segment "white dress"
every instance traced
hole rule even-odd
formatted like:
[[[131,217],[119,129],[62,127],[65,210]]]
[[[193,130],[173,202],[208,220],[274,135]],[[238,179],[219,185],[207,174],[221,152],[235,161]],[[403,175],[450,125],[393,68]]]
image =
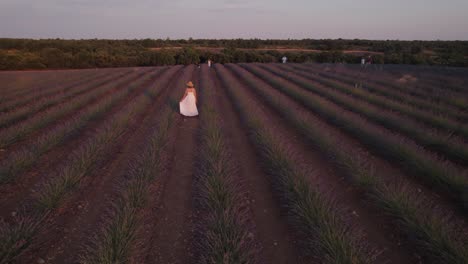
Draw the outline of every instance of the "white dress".
[[[187,96],[184,99],[184,100],[179,103],[180,111],[181,114],[185,116],[196,116],[198,115],[198,111],[197,109],[195,96],[193,92],[188,92]]]

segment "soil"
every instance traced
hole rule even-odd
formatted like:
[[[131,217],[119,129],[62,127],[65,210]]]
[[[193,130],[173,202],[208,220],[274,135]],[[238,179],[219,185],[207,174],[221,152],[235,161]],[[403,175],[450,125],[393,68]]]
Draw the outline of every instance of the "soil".
[[[65,77],[56,73],[51,76],[47,76],[43,78],[33,78],[32,80],[22,81],[21,80],[19,85],[16,80],[12,85],[15,89],[10,89],[2,95],[2,105],[7,104],[5,103],[11,104],[14,102],[23,101],[22,106],[30,102],[34,102],[46,96],[54,93],[56,94],[71,90],[84,84],[88,84],[102,79],[112,74],[117,75],[125,72],[120,70],[118,71],[101,73],[97,71],[87,75],[85,73],[81,73],[82,75]],[[127,74],[132,70],[127,70]],[[26,88],[16,88],[23,86]],[[13,111],[13,109],[8,109],[8,111]],[[26,100],[23,96],[27,98]]]
[[[344,214],[343,218],[350,222],[352,226],[357,227],[364,232],[364,237],[379,251],[383,251],[379,256],[379,261],[391,260],[391,263],[410,263],[406,261],[410,259],[411,254],[399,246],[400,242],[392,233],[390,229],[385,230],[381,227],[389,227],[388,223],[383,222],[381,215],[376,215],[366,202],[363,202],[360,192],[351,186],[345,181],[343,176],[336,172],[332,165],[325,157],[306,142],[301,134],[292,127],[288,125],[287,121],[281,118],[276,111],[268,107],[262,107],[263,118],[270,127],[271,131],[275,131],[275,135],[287,145],[288,149],[291,153],[292,159],[297,161],[296,164],[303,164],[304,170],[313,173],[307,173],[308,179],[313,188],[326,196],[333,194],[333,198],[337,199],[337,204],[344,208]],[[305,117],[308,115],[307,111],[271,87],[264,83],[258,78],[254,77],[257,81],[257,86],[267,90],[276,98],[286,104],[288,108],[296,110],[298,115]],[[258,96],[244,86],[244,88],[251,98],[257,98],[258,105],[266,106]],[[314,122],[311,118],[309,122]],[[246,75],[250,74],[244,71]]]
[[[420,181],[420,179],[404,172],[403,169],[398,167],[398,164],[391,163],[375,155],[373,160],[377,163],[379,168],[386,168],[387,173],[382,173],[382,175],[392,175],[390,181],[391,182],[399,182],[404,183],[426,196],[425,199],[441,206],[445,212],[455,215],[460,219],[464,219],[464,213],[451,201],[449,193],[445,193],[434,189]],[[366,147],[357,139],[343,132],[339,137],[343,139],[339,142],[346,142],[346,144],[354,145],[352,148],[366,149]],[[389,137],[395,137],[399,140],[405,140],[405,142],[412,142],[411,140],[394,132],[381,127],[370,122],[364,121],[366,125],[375,129],[380,130],[388,134]],[[350,119],[354,119],[360,121],[365,120],[356,114],[346,110],[335,104],[324,99],[324,101],[332,107],[338,109],[345,115],[346,114]],[[314,81],[313,77],[305,78],[292,73],[288,73],[295,78],[306,81],[320,87],[327,88],[321,84]],[[319,96],[311,91],[308,91],[285,80],[283,81],[294,87],[298,91],[300,91],[311,96]]]
[[[194,165],[197,149],[197,135],[199,124],[199,118],[188,118],[178,115],[176,121],[176,133],[171,135],[169,141],[173,142],[171,160],[169,164],[167,174],[164,180],[164,187],[160,196],[159,207],[156,213],[157,217],[154,220],[154,228],[150,238],[150,245],[145,255],[145,263],[193,263],[190,261],[193,257],[193,249],[191,242],[194,235],[193,223],[195,216],[193,200],[193,187]],[[191,78],[186,78],[183,80],[192,80],[196,87],[199,87],[199,69],[195,68]]]
[[[60,113],[61,107],[72,101],[75,102],[80,102],[80,96],[76,96],[78,97],[66,99],[52,107],[36,113],[32,113],[31,116],[21,121],[1,130],[0,131],[9,131],[20,128],[26,124],[40,120],[44,117],[46,117],[50,114]],[[88,105],[95,102],[116,90],[115,87],[107,86],[101,92],[100,97],[95,96],[87,99],[87,103],[79,107],[73,112],[68,112],[57,118],[49,120],[46,127],[50,127],[51,125],[58,124],[63,120],[67,120],[67,119],[83,109]],[[34,138],[37,134],[42,132],[45,128],[44,125],[33,128],[26,132],[26,134],[11,145],[9,145],[4,148],[5,154],[17,145],[20,145],[29,139]],[[95,89],[99,89],[108,84],[101,81],[99,82],[91,82],[91,84],[82,84],[93,87],[93,88],[80,95],[85,98],[87,94],[92,93]],[[122,79],[128,81],[124,84],[128,85],[133,80],[128,80],[129,76],[135,79],[137,77],[130,73],[128,77],[123,74],[119,74],[118,76],[115,76],[114,81],[121,81]],[[147,72],[138,73],[138,76],[141,76]],[[117,87],[121,87],[120,83]],[[0,154],[0,158],[4,157]]]
[[[417,255],[415,246],[381,209],[369,203],[363,191],[355,187],[333,161],[311,145],[303,134],[282,117],[280,112],[267,105],[265,98],[259,96],[245,80],[252,77],[255,87],[264,91],[306,120],[311,125],[320,127],[328,135],[338,141],[344,149],[355,149],[361,151],[377,167],[386,183],[402,182],[443,211],[454,214],[454,221],[464,222],[465,216],[456,213],[452,202],[400,170],[397,165],[372,154],[356,139],[237,65],[224,66],[219,64],[210,69],[204,64],[201,69],[194,66],[175,66],[163,71],[159,68],[150,68],[127,75],[128,80],[117,86],[104,96],[125,87],[141,76],[137,73],[154,74],[115,106],[62,143],[41,156],[32,168],[18,177],[16,183],[0,186],[0,219],[10,223],[17,219],[13,216],[25,208],[24,213],[32,215],[33,199],[41,189],[41,185],[62,164],[63,160],[70,152],[95,134],[100,125],[151,87],[160,91],[151,103],[130,121],[125,133],[111,145],[112,154],[99,163],[97,167],[80,181],[80,185],[68,194],[59,207],[48,214],[45,222],[30,245],[13,263],[78,263],[86,247],[94,246],[97,237],[108,222],[112,206],[120,196],[127,180],[126,174],[165,112],[167,104],[172,107],[174,120],[168,133],[167,146],[164,152],[164,168],[155,180],[148,183],[149,193],[146,206],[138,212],[139,225],[136,238],[130,247],[130,263],[195,263],[197,255],[197,227],[202,223],[196,202],[196,182],[194,178],[200,135],[200,120],[204,117],[185,118],[178,114],[178,101],[183,95],[185,82],[192,80],[200,92],[204,89],[214,89],[215,95],[212,104],[221,118],[221,126],[227,146],[232,153],[233,163],[237,165],[236,179],[242,188],[242,206],[247,208],[248,224],[245,228],[252,232],[255,249],[255,263],[323,263],[323,257],[304,250],[303,245],[307,238],[298,232],[298,226],[289,218],[287,209],[282,207],[282,201],[278,191],[273,188],[273,176],[266,174],[254,145],[250,142],[249,133],[220,79],[219,73],[229,74],[238,92],[247,99],[245,103],[254,108],[256,116],[273,134],[274,140],[287,147],[290,157],[305,176],[312,189],[327,198],[335,199],[337,208],[334,212],[355,230],[362,231],[363,239],[373,248],[381,252],[374,263],[421,263],[424,259]],[[80,114],[75,112],[28,136],[26,140],[17,144],[0,154],[0,158],[35,140],[38,136]],[[318,96],[269,72],[266,76],[308,96]],[[362,118],[323,99],[323,104],[338,110],[351,121]],[[9,80],[7,74],[20,74],[6,71],[0,79]],[[292,75],[320,86],[314,80]],[[234,69],[240,70],[242,76],[233,75]],[[408,72],[420,80],[422,75]],[[389,73],[384,80],[391,80],[389,76],[396,76]],[[92,72],[88,70],[77,74],[87,74]],[[272,63],[269,67],[281,69]],[[279,50],[288,50],[283,47],[275,47]],[[25,84],[23,90],[32,84]],[[98,102],[99,98],[87,105]],[[199,104],[206,103],[199,99]]]
[[[98,118],[91,121],[80,131],[76,135],[69,138],[63,143],[42,155],[38,160],[33,167],[21,174],[16,176],[16,180],[12,183],[6,184],[0,186],[0,192],[6,193],[0,197],[0,216],[7,217],[30,197],[32,193],[36,192],[41,182],[47,179],[49,173],[55,169],[63,160],[61,159],[70,152],[70,149],[74,149],[81,144],[81,142],[95,133],[97,129],[104,121],[108,117],[110,117],[124,106],[133,100],[137,95],[141,93],[146,86],[142,85],[139,89],[136,89],[131,93],[121,102],[112,107],[107,113],[103,114]],[[115,90],[124,89],[131,81],[136,81],[136,76],[116,87]],[[154,82],[160,75],[159,73],[154,75],[150,82]],[[18,150],[24,145],[19,143],[18,146],[10,151]],[[35,139],[34,135],[30,135],[28,141]],[[47,131],[40,131],[47,134]],[[65,120],[60,121],[65,123]]]
[[[114,199],[116,198],[129,162],[137,156],[144,143],[146,137],[151,130],[154,119],[158,117],[157,113],[161,104],[166,100],[171,81],[178,79],[179,68],[174,68],[163,74],[156,86],[158,90],[162,90],[157,96],[154,103],[129,124],[127,131],[115,146],[113,159],[103,163],[95,173],[87,176],[81,181],[79,190],[71,195],[66,201],[49,220],[49,225],[54,227],[40,235],[42,242],[38,242],[39,247],[28,250],[22,260],[31,261],[38,257],[46,259],[51,263],[76,263],[79,259],[79,253],[83,248],[83,243],[74,243],[74,241],[91,242],[102,223],[101,219],[107,213]],[[144,87],[152,87],[154,79],[141,86]],[[140,88],[139,95],[143,92]]]
[[[250,208],[253,220],[255,223],[257,236],[260,244],[259,253],[260,263],[299,263],[301,262],[298,252],[296,251],[297,243],[296,238],[291,235],[286,224],[286,217],[282,214],[281,209],[270,187],[269,176],[264,173],[259,165],[260,163],[256,153],[248,139],[247,131],[241,121],[232,104],[229,100],[224,87],[222,87],[215,71],[211,69],[210,76],[215,82],[216,96],[216,105],[219,110],[219,114],[222,119],[222,127],[226,134],[227,141],[231,150],[239,165],[239,174],[243,181],[246,187],[246,191],[250,198]]]
[[[428,206],[423,210],[429,210],[441,217],[450,216],[451,222],[460,228],[461,232],[466,232],[468,228],[466,224],[464,212],[461,212],[460,208],[451,200],[442,194],[432,188],[420,183],[418,179],[400,170],[398,166],[376,156],[371,155],[367,158],[374,163],[379,170],[379,176],[386,182],[406,186],[407,190],[425,201]],[[403,234],[398,234],[392,221],[389,217],[382,214],[380,210],[372,205],[366,205],[369,209],[370,213],[376,217],[370,220],[386,230],[386,238],[399,248],[407,252],[406,256],[412,256],[413,262],[420,262],[420,257],[407,251],[412,249],[412,247]],[[309,115],[314,121],[309,121],[320,127],[329,127],[325,129],[338,140],[344,149],[360,149],[366,151],[366,148],[355,138],[341,131],[336,127],[327,125],[325,120],[319,116],[315,116],[308,109],[304,109],[302,115]],[[342,114],[348,116],[346,118],[359,120],[360,118],[356,115],[344,110],[340,110]],[[285,80],[284,82],[298,90],[303,89]],[[297,109],[294,107],[303,108],[296,103],[294,103],[289,107]],[[332,106],[334,104],[325,101],[323,103]],[[274,93],[275,88],[270,88],[272,93]],[[277,97],[285,96],[278,93]],[[340,193],[338,190],[331,193]],[[379,232],[373,235],[379,236]],[[275,78],[273,74],[270,78]],[[311,92],[304,92],[311,94]]]

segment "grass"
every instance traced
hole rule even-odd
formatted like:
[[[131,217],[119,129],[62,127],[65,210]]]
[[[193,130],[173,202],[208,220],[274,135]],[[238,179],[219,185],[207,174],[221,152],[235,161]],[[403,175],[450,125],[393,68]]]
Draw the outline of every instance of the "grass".
[[[82,178],[94,169],[97,164],[109,156],[110,152],[118,139],[127,131],[129,122],[143,112],[151,101],[143,94],[137,98],[129,105],[121,111],[100,129],[96,135],[85,142],[76,150],[72,152],[64,167],[61,168],[56,176],[52,177],[50,181],[46,183],[41,192],[38,202],[39,206],[44,209],[53,209],[57,207],[59,203],[68,192],[75,187]]]
[[[380,91],[384,87],[388,92],[388,94],[392,93],[400,93],[399,99],[402,101],[407,101],[411,104],[420,106],[421,109],[429,108],[431,110],[435,113],[452,116],[456,119],[462,122],[468,121],[468,116],[465,111],[468,109],[462,102],[468,102],[463,99],[463,95],[459,93],[449,91],[442,87],[427,83],[417,83],[413,86],[409,85],[404,86],[393,83],[391,81],[383,81],[378,79],[370,80],[369,81],[380,85],[380,87],[373,88],[366,85],[366,89],[373,91]],[[456,99],[461,98],[461,101]],[[458,104],[457,101],[462,103]],[[428,103],[422,103],[428,101]]]
[[[16,217],[14,224],[7,224],[4,220],[0,219],[0,264],[4,264],[11,263],[14,259],[17,256],[34,241],[34,237],[40,229],[43,224],[43,221],[46,215],[39,217]]]
[[[86,247],[80,263],[87,264],[95,263],[100,264],[129,263],[133,244],[138,240],[138,232],[140,229],[141,211],[147,203],[147,199],[152,182],[159,179],[164,170],[163,166],[164,162],[164,152],[167,146],[168,142],[169,131],[172,126],[174,113],[169,103],[159,112],[161,117],[153,129],[142,150],[142,152],[129,162],[124,179],[120,184],[121,194],[113,205],[109,212],[105,217],[106,221],[103,228],[94,239],[91,245]],[[148,93],[150,99],[156,95],[153,93]]]
[[[231,154],[225,141],[225,136],[220,125],[220,119],[212,104],[215,100],[213,92],[214,86],[207,82],[207,77],[203,75],[201,81],[201,106],[200,110],[201,122],[200,138],[201,142],[196,174],[198,201],[202,209],[199,236],[199,263],[255,263],[254,248],[247,225],[246,208],[242,208],[241,203],[243,194],[241,184],[235,181],[234,176],[237,172],[233,163]]]
[[[409,87],[412,92],[421,97],[430,96],[433,94],[439,95],[440,91],[452,95],[456,94],[460,94],[464,91],[463,86],[458,85],[455,87],[451,86],[447,86],[447,79],[441,82],[440,77],[444,76],[448,76],[451,78],[459,78],[464,74],[458,75],[452,75],[448,72],[442,72],[440,68],[436,71],[430,72],[432,73],[425,72],[421,65],[411,69],[402,67],[399,65],[381,65],[380,68],[379,73],[385,72],[384,78],[396,79],[401,77],[406,74],[419,77],[416,85],[409,86],[407,85],[385,82],[378,76],[371,75],[376,72],[376,68],[367,68],[368,75],[373,82],[379,83],[385,85],[389,85],[394,89],[407,91]],[[439,81],[438,85],[432,77],[436,76],[437,74]],[[361,67],[356,65],[355,70]],[[454,88],[456,89],[449,89]]]
[[[346,109],[362,116],[371,121],[388,129],[402,134],[413,140],[418,144],[426,148],[446,157],[453,162],[468,166],[468,147],[459,140],[458,141],[450,140],[448,135],[438,135],[434,133],[428,133],[429,128],[422,127],[415,124],[398,115],[388,112],[381,111],[377,108],[374,108],[364,102],[358,101],[348,96],[329,89],[319,87],[285,74],[279,71],[266,67],[262,68],[303,88],[317,94]]]
[[[94,239],[91,245],[86,247],[80,263],[86,264],[93,263],[107,263],[111,264],[116,263],[128,263],[134,244],[138,238],[138,232],[141,228],[141,210],[147,203],[151,183],[159,178],[163,172],[164,152],[167,146],[168,133],[172,125],[174,112],[171,109],[169,103],[159,112],[161,118],[154,127],[143,148],[142,152],[129,162],[124,180],[121,183],[121,194],[108,213],[105,217],[106,221],[103,228]],[[149,92],[143,96],[153,99],[156,94]]]
[[[429,208],[436,205],[427,202],[420,198],[416,198],[412,190],[401,187],[386,186],[385,184],[381,184],[372,188],[369,194],[376,204],[396,220],[396,222],[408,236],[408,239],[414,242],[418,247],[420,251],[426,258],[428,262],[435,263],[456,263],[460,264],[468,262],[468,250],[466,237],[459,236],[460,232],[463,232],[463,228],[459,227],[449,214],[442,211],[438,212],[431,211]]]
[[[341,92],[366,101],[366,102],[391,111],[396,111],[411,118],[417,122],[421,122],[427,125],[456,135],[462,137],[468,137],[468,127],[465,125],[457,123],[442,116],[439,116],[416,109],[416,108],[390,101],[386,98],[372,94],[363,92],[361,89],[354,89],[340,84],[336,82],[324,79],[324,78],[317,77],[313,80]]]
[[[57,125],[56,127],[40,136],[38,139],[24,147],[10,154],[8,158],[4,161],[0,167],[0,184],[12,181],[20,174],[32,166],[38,159],[41,155],[68,139],[71,136],[75,135],[86,126],[87,123],[98,118],[114,106],[123,100],[133,91],[139,86],[156,76],[160,76],[166,70],[160,70],[154,74],[150,74],[134,82],[127,88],[121,89],[117,92],[112,94],[108,97],[102,98],[96,103],[83,110],[65,123]]]
[[[386,133],[370,124],[363,122],[358,118],[354,117],[325,104],[322,100],[297,90],[291,88],[287,83],[283,83],[263,72],[250,68],[250,71],[270,85],[280,91],[308,109],[320,116],[327,122],[339,128],[357,139],[364,145],[374,152],[391,161],[396,162],[409,173],[421,180],[428,185],[434,187],[450,196],[457,202],[459,206],[465,210],[468,187],[467,179],[460,170],[435,157],[423,149],[399,138],[391,134]]]
[[[115,207],[113,216],[109,216],[109,223],[104,223],[107,227],[103,236],[98,243],[98,244],[91,247],[86,251],[96,251],[92,253],[89,253],[81,259],[80,263],[84,264],[88,264],[92,263],[101,264],[128,263],[129,259],[129,251],[131,246],[130,242],[134,241],[136,237],[136,231],[139,224],[138,219],[137,210],[126,203],[120,202]]]
[[[256,110],[252,108],[253,102],[238,91],[239,87],[235,87],[236,80],[219,65],[215,65],[216,71],[220,73],[221,80],[237,110],[244,121],[249,133],[250,140],[257,150],[264,167],[266,173],[272,176],[273,185],[282,198],[282,205],[287,209],[288,213],[294,220],[297,229],[304,233],[306,238],[306,249],[320,256],[328,263],[372,263],[375,256],[367,250],[357,231],[351,228],[338,217],[343,208],[313,188],[305,179],[306,175],[296,167],[296,162],[291,160],[289,151],[274,139],[270,131],[265,128],[260,120],[255,118]]]
[[[377,171],[377,166],[367,154],[354,148],[348,148],[336,139],[323,127],[304,119],[291,108],[284,105],[280,101],[258,87],[255,81],[233,67],[231,69],[237,76],[242,79],[271,107],[301,133],[307,142],[329,157],[344,174],[348,176],[352,183],[359,187],[373,204],[391,217],[393,221],[419,249],[420,253],[433,263],[466,263],[468,257],[466,247],[466,239],[457,235],[459,228],[455,223],[447,220],[451,217],[432,210],[433,204],[416,195],[417,192],[403,184],[383,182],[382,172]],[[385,178],[392,178],[394,175],[389,175]]]
[[[92,171],[99,163],[109,157],[110,151],[115,147],[118,138],[122,136],[129,129],[128,125],[129,121],[134,119],[143,113],[148,106],[160,92],[161,88],[159,90],[141,94],[128,105],[117,113],[114,117],[104,124],[102,126],[93,137],[90,138],[68,156],[62,167],[59,168],[56,172],[41,188],[33,203],[34,209],[33,213],[44,217],[60,205],[61,201],[72,191],[76,188],[82,178]],[[15,241],[15,237],[8,237],[7,239],[15,242],[9,244],[9,247],[2,249],[6,252],[11,252],[16,243],[25,243],[30,244],[30,241]],[[13,230],[18,228],[14,222],[9,228]],[[37,228],[41,225],[38,223],[34,223]],[[16,255],[21,254],[20,250]],[[10,258],[14,258],[13,254]]]
[[[422,110],[431,112],[435,114],[442,114],[446,116],[453,116],[458,120],[467,121],[468,116],[460,112],[459,109],[453,109],[454,105],[453,103],[449,103],[442,105],[437,101],[441,101],[442,96],[438,96],[433,98],[431,97],[427,100],[428,95],[424,93],[416,92],[414,88],[402,88],[396,85],[392,85],[391,80],[384,82],[382,81],[378,82],[379,87],[375,87],[376,82],[366,77],[365,82],[362,88],[374,94],[378,94],[397,102],[416,107]],[[315,73],[325,78],[339,81],[352,86],[353,86],[362,81],[355,78],[363,78],[340,72],[340,74],[331,74],[321,71],[316,71]],[[289,71],[293,70],[294,73],[306,78],[314,78],[310,74],[310,68],[302,67],[298,65],[290,65],[287,67],[280,67],[283,69]],[[446,101],[449,99],[446,99],[442,101]]]
[[[46,80],[43,84],[38,87],[33,87],[33,89],[19,90],[15,93],[9,94],[9,96],[3,99],[0,104],[0,112],[8,112],[22,105],[25,105],[31,102],[35,101],[44,97],[50,96],[60,92],[64,92],[74,88],[83,84],[100,78],[109,74],[110,73],[99,74],[95,73],[88,77],[80,76],[76,76],[71,79],[73,80],[63,79],[67,84],[63,86],[52,85],[52,83],[56,83],[58,80]]]
[[[43,98],[18,109],[15,109],[1,116],[0,121],[0,128],[5,128],[20,121],[24,120],[42,111],[59,104],[67,103],[68,100],[77,96],[91,92],[96,88],[100,86],[118,78],[117,73],[116,76],[111,76],[100,81],[99,82],[87,83],[83,85],[79,88],[74,89],[70,91],[60,93],[56,93],[51,96]],[[120,75],[121,77],[125,76],[122,72]]]
[[[138,77],[131,75],[116,83],[108,82],[107,84],[95,89],[91,92],[75,98],[71,101],[64,105],[58,105],[29,119],[11,126],[4,130],[0,137],[0,148],[5,148],[22,139],[36,130],[40,129],[57,120],[81,108],[103,96],[110,91],[112,91],[117,86],[122,83],[128,82]],[[142,74],[137,75],[141,76]]]
[[[161,121],[148,140],[145,148],[140,155],[130,162],[126,176],[127,181],[121,184],[122,194],[118,200],[113,206],[110,213],[106,217],[106,222],[103,228],[92,244],[85,249],[85,252],[81,258],[81,263],[86,264],[96,263],[102,264],[125,263],[129,262],[130,254],[133,243],[137,240],[141,217],[140,210],[145,206],[151,182],[159,178],[163,170],[163,160],[162,155],[167,143],[168,132],[172,123],[173,113],[166,108]]]

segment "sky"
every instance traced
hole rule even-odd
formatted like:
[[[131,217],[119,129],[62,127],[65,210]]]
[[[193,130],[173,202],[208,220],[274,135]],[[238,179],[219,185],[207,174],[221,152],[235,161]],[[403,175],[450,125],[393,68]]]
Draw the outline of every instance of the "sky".
[[[77,39],[102,38],[115,39],[169,38],[174,39],[203,38],[232,38],[295,39],[310,38],[314,39],[333,38],[355,39],[446,40],[468,40],[468,0],[326,0],[322,1],[306,0],[126,0],[0,0],[0,38],[54,38]]]

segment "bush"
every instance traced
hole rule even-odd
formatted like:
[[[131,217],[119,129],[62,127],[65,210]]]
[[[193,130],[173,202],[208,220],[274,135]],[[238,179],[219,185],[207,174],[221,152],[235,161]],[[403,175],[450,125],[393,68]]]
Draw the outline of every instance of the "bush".
[[[7,52],[2,52],[4,51],[0,52],[0,69],[3,70],[15,70],[20,68],[21,62],[21,57],[16,54],[10,54]]]
[[[200,63],[200,55],[198,51],[191,47],[187,47],[189,48],[184,48],[182,52],[177,55],[176,58],[177,64],[189,65],[190,64],[196,64]]]
[[[71,54],[63,52],[63,51],[57,48],[44,48],[40,53],[42,63],[48,68],[67,68],[72,65],[71,64],[73,57]]]
[[[36,69],[49,68],[80,68],[103,67],[142,66],[171,65],[176,64],[191,64],[205,62],[210,59],[218,63],[263,62],[280,62],[280,57],[287,56],[289,62],[301,63],[306,62],[335,63],[360,63],[360,56],[349,54],[344,54],[341,50],[358,49],[365,51],[384,52],[384,55],[373,55],[373,63],[446,65],[453,66],[468,66],[468,41],[384,41],[329,39],[316,40],[308,39],[299,40],[221,39],[214,40],[198,39],[181,40],[159,39],[125,40],[100,40],[96,39],[86,40],[43,39],[39,40],[25,39],[0,39],[0,70]],[[322,50],[319,54],[313,51],[301,52],[265,51],[259,50],[241,50],[267,47],[276,46]],[[199,51],[195,47],[224,47],[222,52],[210,50]],[[165,50],[151,51],[156,47],[185,47],[181,50]]]

